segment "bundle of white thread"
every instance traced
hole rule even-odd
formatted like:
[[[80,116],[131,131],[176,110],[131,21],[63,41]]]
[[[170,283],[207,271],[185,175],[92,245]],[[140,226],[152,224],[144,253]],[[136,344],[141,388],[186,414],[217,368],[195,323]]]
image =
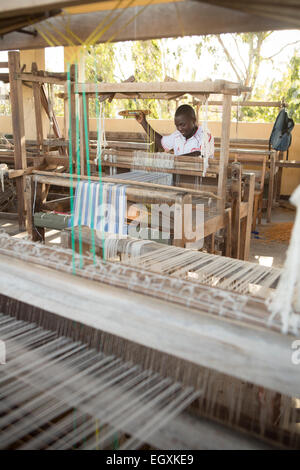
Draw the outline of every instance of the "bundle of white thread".
[[[95,163],[101,159],[101,149],[107,147],[107,144],[105,132],[104,112],[104,108],[100,102],[99,107],[99,114],[97,124],[97,132],[98,136],[97,141],[97,155],[95,161]]]
[[[282,332],[287,333],[290,327],[296,335],[300,324],[300,184],[290,197],[290,201],[296,208],[296,216],[283,270],[281,277],[275,292],[266,300],[269,310],[271,311],[270,322],[277,315],[281,316],[282,324]]]
[[[0,164],[0,177],[2,192],[4,192],[4,176],[7,172],[8,174],[8,168],[7,164]]]

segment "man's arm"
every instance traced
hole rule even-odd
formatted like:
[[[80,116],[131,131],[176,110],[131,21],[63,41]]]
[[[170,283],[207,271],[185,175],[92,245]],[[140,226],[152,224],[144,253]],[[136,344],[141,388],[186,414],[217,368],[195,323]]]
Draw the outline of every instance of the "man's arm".
[[[137,121],[140,123],[150,139],[154,137],[155,148],[155,151],[159,152],[160,151],[164,151],[164,149],[161,144],[162,136],[158,133],[149,125],[143,112],[138,112],[140,113],[135,116]]]

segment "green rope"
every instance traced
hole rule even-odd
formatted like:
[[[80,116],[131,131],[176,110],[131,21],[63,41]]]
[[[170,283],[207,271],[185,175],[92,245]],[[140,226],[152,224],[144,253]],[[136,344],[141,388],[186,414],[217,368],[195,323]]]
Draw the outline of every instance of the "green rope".
[[[73,176],[73,155],[72,140],[71,135],[72,137],[71,114],[71,90],[70,69],[70,65],[68,62],[67,67],[67,88],[68,92],[69,114],[69,163],[70,183],[71,181],[70,190],[70,197],[71,219],[71,229],[72,251],[72,271],[74,275],[76,273],[75,254],[75,245],[74,222],[74,199]]]
[[[78,82],[78,65],[79,64],[75,63],[75,106],[76,128],[76,155],[77,177],[77,183],[81,182],[80,181],[81,169],[80,154],[80,140],[79,117],[79,105]],[[82,233],[81,218],[82,214],[80,210],[79,217],[78,227],[79,241],[79,249],[80,269],[84,268],[83,267],[83,263],[82,240]]]
[[[113,450],[118,450],[119,446],[119,440],[118,433],[116,433],[114,434],[113,443]]]
[[[89,141],[88,128],[87,109],[86,96],[85,85],[85,81],[82,85],[83,106],[84,120],[84,137],[86,154],[87,164],[88,187],[89,195],[89,210],[91,211],[92,204],[91,181],[91,176],[89,156]],[[94,217],[92,217],[91,224],[92,246],[93,261],[96,265],[96,251],[95,244],[94,221]]]
[[[97,142],[100,143],[100,132],[99,117],[100,111],[98,94],[97,85],[97,76],[96,71],[97,69],[96,54],[94,55],[95,61],[95,67],[94,65],[95,73],[95,86],[96,84],[95,91],[95,101],[97,129]],[[103,193],[102,178],[102,164],[101,160],[102,152],[101,145],[99,145],[99,156],[97,153],[98,163],[99,174],[100,192],[100,206],[102,206]],[[102,233],[102,255],[104,263],[105,263],[105,243],[104,230]],[[98,150],[98,146],[97,144],[97,148]]]

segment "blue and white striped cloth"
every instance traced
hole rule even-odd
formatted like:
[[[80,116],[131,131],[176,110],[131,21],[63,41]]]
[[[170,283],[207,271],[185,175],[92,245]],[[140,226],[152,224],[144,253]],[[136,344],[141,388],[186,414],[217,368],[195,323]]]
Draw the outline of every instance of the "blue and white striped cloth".
[[[81,225],[88,226],[94,229],[112,234],[127,235],[127,210],[126,185],[106,183],[98,183],[82,181],[77,184],[76,188],[74,208],[74,226]]]

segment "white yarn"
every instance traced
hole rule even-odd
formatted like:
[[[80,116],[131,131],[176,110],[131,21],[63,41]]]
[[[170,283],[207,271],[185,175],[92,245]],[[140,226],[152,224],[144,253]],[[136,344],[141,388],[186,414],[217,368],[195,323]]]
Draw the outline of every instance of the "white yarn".
[[[96,157],[94,161],[96,162],[101,160],[101,151],[103,147],[104,149],[108,145],[106,140],[105,127],[104,109],[101,102],[100,101],[99,108],[99,114],[97,124],[97,135],[98,133],[97,142],[97,152]]]
[[[153,169],[153,171],[158,171],[161,169],[170,169],[174,168],[174,155],[163,152],[158,152],[154,153],[141,151],[135,151],[133,159],[133,165],[132,169],[139,169],[142,167],[149,167]],[[173,178],[172,174],[165,173],[164,178],[162,172],[160,175],[160,184],[172,185]]]
[[[300,184],[289,199],[291,203],[296,206],[296,216],[290,242],[287,252],[283,272],[277,287],[275,293],[266,300],[267,304],[270,311],[272,312],[270,316],[270,323],[277,314],[281,317],[282,325],[282,332],[287,333],[290,327],[296,334],[300,325],[300,239]],[[299,314],[294,312],[298,310]]]
[[[8,172],[8,168],[7,164],[0,164],[0,177],[2,192],[4,192],[4,175]]]

